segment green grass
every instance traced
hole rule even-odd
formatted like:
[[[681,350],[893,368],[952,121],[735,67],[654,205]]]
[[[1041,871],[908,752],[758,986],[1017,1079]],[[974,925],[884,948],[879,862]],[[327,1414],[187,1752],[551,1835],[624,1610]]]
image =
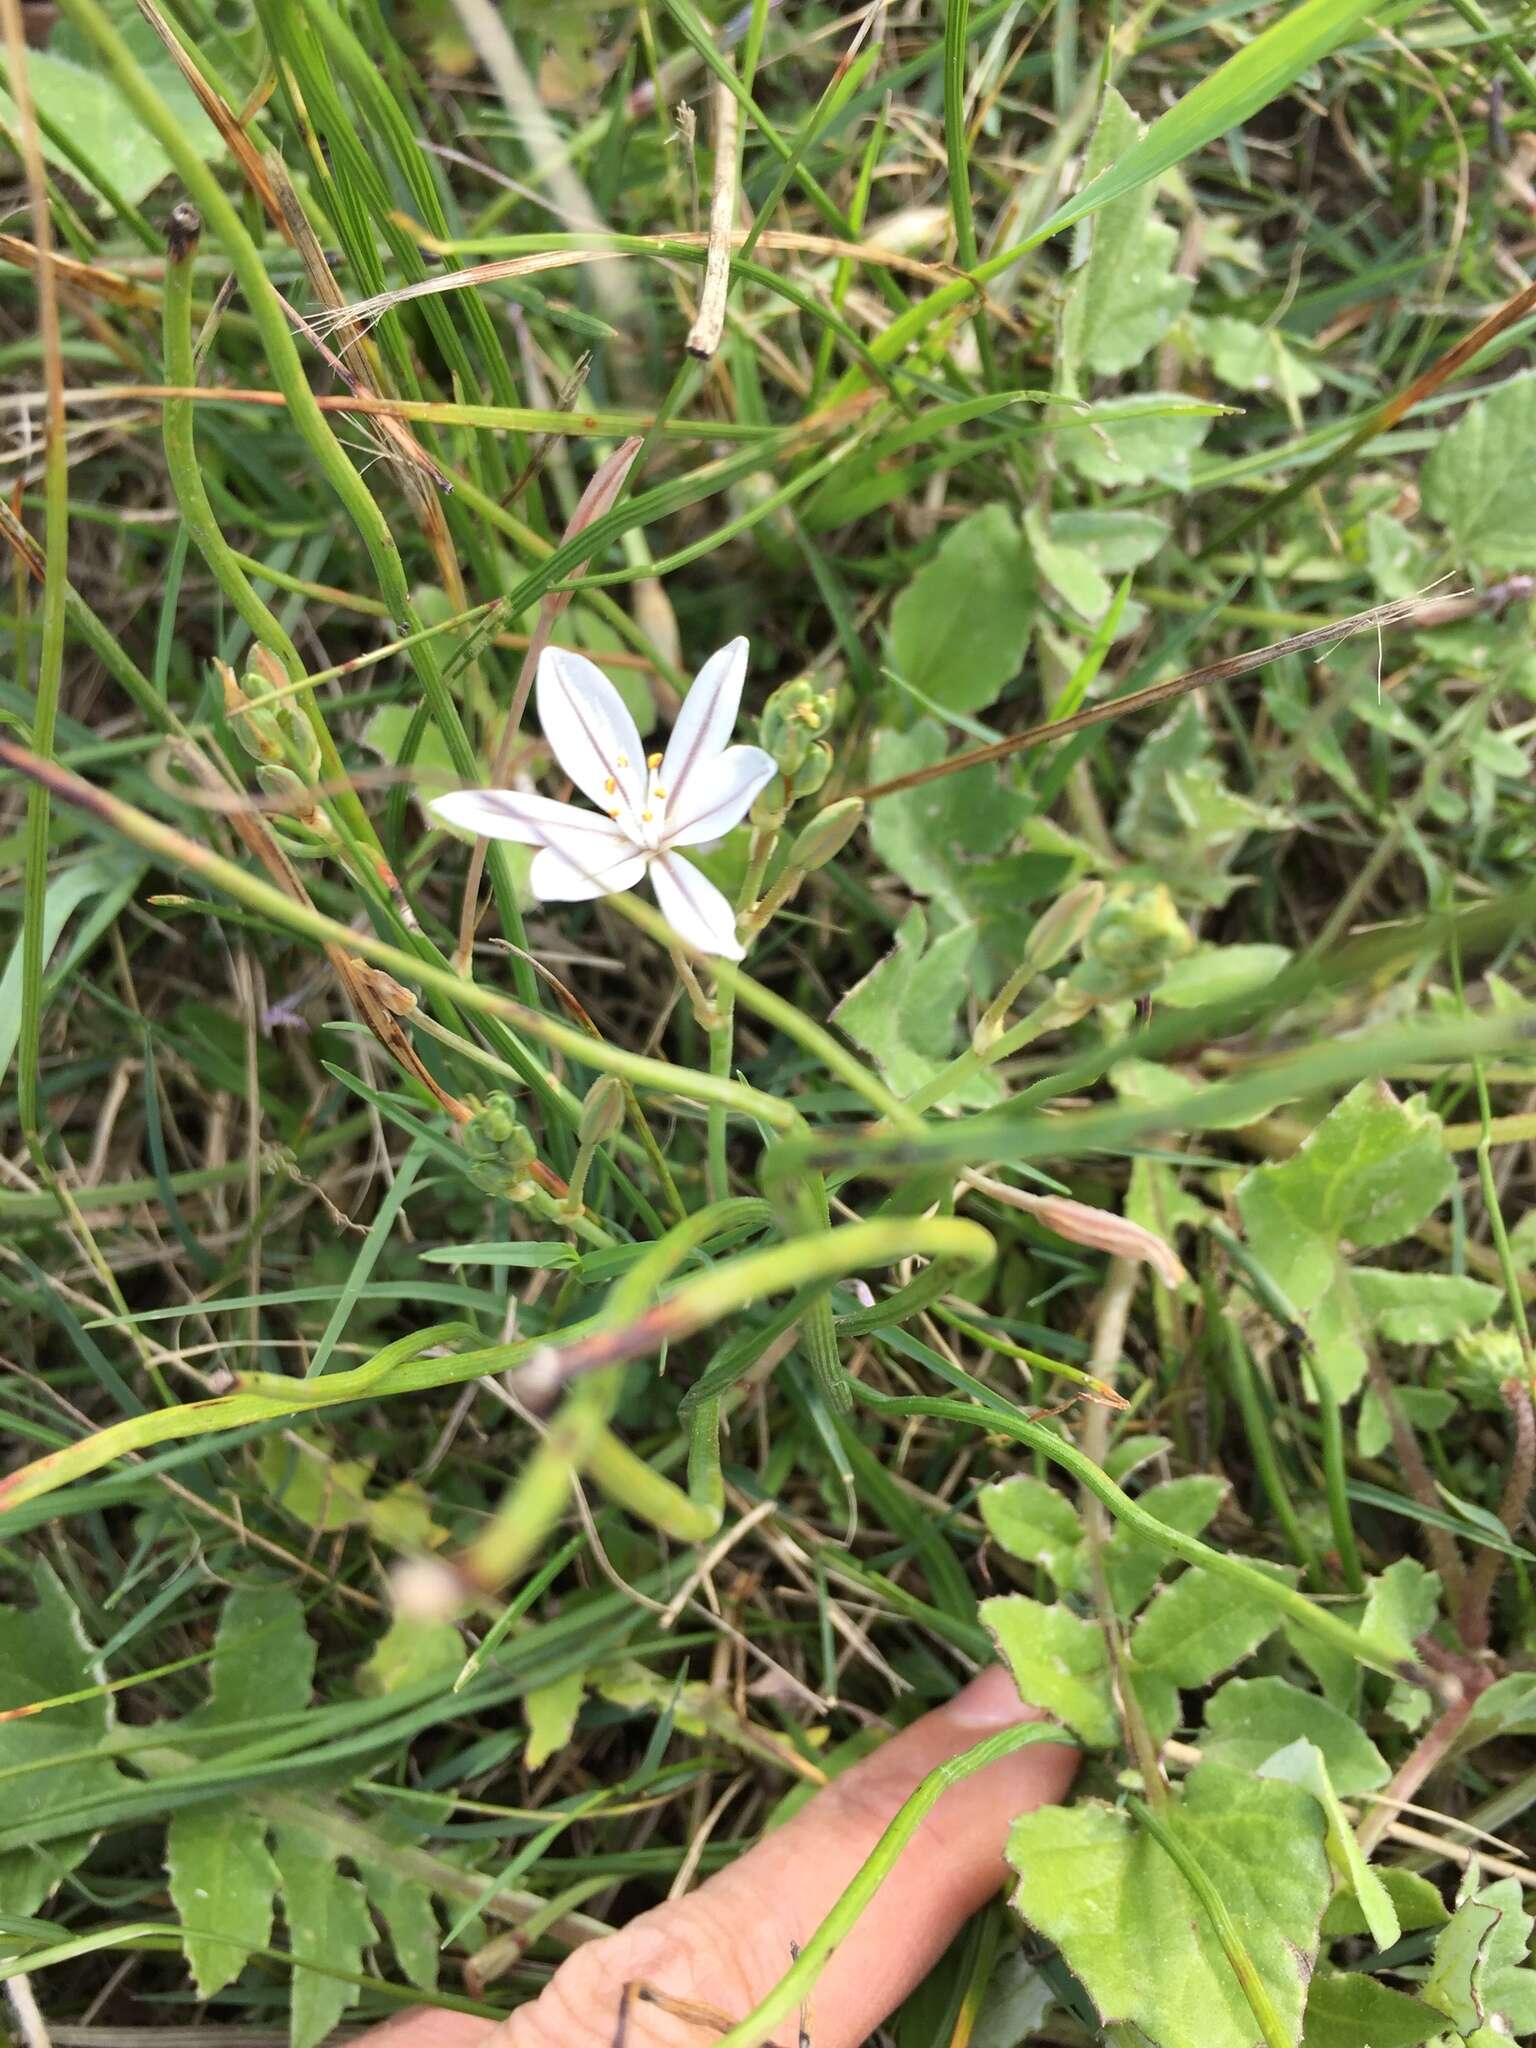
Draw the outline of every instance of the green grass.
[[[1531,1066],[1536,402],[1523,192],[1536,107],[1516,17],[1472,6],[934,7],[843,17],[824,7],[408,8],[265,0],[251,19],[183,0],[159,17],[225,140],[148,24],[110,0],[68,0],[42,49],[4,0],[13,207],[0,348],[14,420],[0,745],[0,1711],[0,1820],[0,1978],[25,1973],[51,2021],[285,2029],[296,2048],[416,1998],[496,2014],[534,1994],[569,1947],[664,1896],[732,1775],[749,1787],[696,1858],[707,1875],[800,1794],[994,1654],[1092,1750],[1070,1812],[1021,1829],[1022,1919],[998,1903],[888,2026],[893,2048],[1019,2047],[1004,1996],[1027,1970],[1046,2041],[1104,2042],[1095,2002],[1162,2048],[1454,2040],[1536,2026],[1513,1872],[1527,1870],[1532,1605]],[[527,700],[530,641],[585,650],[659,746],[697,667],[737,633],[753,643],[742,725],[782,772],[704,867],[744,913],[742,966],[682,955],[646,895],[542,905],[516,846],[473,860],[424,799],[509,773],[563,792]],[[688,355],[717,176],[735,192],[723,340],[708,361]],[[754,2026],[793,2011],[898,1847],[893,1834]],[[1081,1899],[1115,1882],[1129,1905],[1107,1942]],[[1177,1940],[1136,1919],[1159,1890],[1187,1906]],[[714,162],[717,96],[738,112],[733,163]],[[1470,1873],[1465,1823],[1500,1839]]]

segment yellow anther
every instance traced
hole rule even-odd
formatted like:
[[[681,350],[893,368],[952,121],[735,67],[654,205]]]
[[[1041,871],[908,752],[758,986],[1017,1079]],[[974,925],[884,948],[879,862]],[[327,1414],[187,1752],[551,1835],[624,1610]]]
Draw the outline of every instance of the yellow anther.
[[[619,769],[627,769],[629,765],[628,757],[621,753],[616,756],[616,764]]]
[[[618,821],[621,814],[619,808],[614,808],[607,813],[611,820]]]
[[[666,791],[661,787],[657,785],[654,791],[655,798],[659,800],[665,799],[666,795]]]
[[[653,814],[649,809],[641,813],[642,822],[651,823],[653,819]]]
[[[647,756],[647,767],[653,771],[661,765],[664,756],[659,752],[654,752]]]
[[[604,787],[607,794],[614,795],[617,791],[618,786],[615,778],[610,777],[605,779]]]

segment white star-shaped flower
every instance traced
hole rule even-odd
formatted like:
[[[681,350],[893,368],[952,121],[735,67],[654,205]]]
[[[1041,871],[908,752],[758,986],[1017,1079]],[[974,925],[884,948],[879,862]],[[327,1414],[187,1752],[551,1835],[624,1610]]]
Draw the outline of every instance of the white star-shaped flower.
[[[536,846],[528,884],[545,901],[583,901],[631,889],[647,874],[661,910],[677,934],[700,951],[734,960],[744,957],[735,935],[736,914],[725,896],[675,849],[716,841],[737,824],[777,769],[772,756],[755,745],[730,745],[746,672],[748,642],[738,637],[708,659],[692,683],[664,752],[646,756],[633,719],[615,688],[591,661],[571,651],[549,648],[540,657],[535,696],[543,732],[561,769],[599,809],[598,813],[537,795],[492,789],[457,791],[432,800],[428,807],[446,823],[480,836]]]

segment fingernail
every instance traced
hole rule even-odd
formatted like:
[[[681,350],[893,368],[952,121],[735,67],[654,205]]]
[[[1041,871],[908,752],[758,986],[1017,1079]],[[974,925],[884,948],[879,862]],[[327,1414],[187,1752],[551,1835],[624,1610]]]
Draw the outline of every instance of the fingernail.
[[[981,1731],[1000,1730],[1026,1718],[1038,1718],[1037,1710],[1023,1704],[1010,1672],[1002,1665],[993,1665],[984,1670],[958,1693],[946,1711],[956,1726]]]

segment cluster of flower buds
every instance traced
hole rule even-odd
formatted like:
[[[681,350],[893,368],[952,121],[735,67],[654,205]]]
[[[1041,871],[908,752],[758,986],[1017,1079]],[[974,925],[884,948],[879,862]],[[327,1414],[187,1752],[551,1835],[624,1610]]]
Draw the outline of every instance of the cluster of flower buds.
[[[533,1139],[521,1120],[511,1096],[497,1090],[482,1102],[471,1099],[472,1117],[459,1130],[459,1141],[466,1158],[469,1178],[482,1192],[514,1202],[525,1202],[539,1191],[528,1170],[537,1155]]]
[[[1194,949],[1197,942],[1165,885],[1156,883],[1114,892],[1099,910],[1082,942],[1082,958],[1068,980],[1069,990],[1096,1003],[1111,1002],[1151,992],[1171,965]]]
[[[316,840],[328,840],[331,828],[324,811],[314,801],[313,789],[321,778],[322,760],[318,739],[294,697],[289,679],[274,657],[260,646],[253,648],[247,673],[238,681],[229,665],[217,661],[226,715],[236,740],[257,766],[257,779],[264,791],[288,807],[274,822],[275,828],[295,851],[317,851]]]
[[[803,676],[780,686],[769,696],[760,718],[759,737],[763,749],[775,759],[781,780],[769,785],[758,806],[771,805],[781,814],[791,802],[816,793],[826,781],[834,761],[830,741],[834,707],[834,695]]]

